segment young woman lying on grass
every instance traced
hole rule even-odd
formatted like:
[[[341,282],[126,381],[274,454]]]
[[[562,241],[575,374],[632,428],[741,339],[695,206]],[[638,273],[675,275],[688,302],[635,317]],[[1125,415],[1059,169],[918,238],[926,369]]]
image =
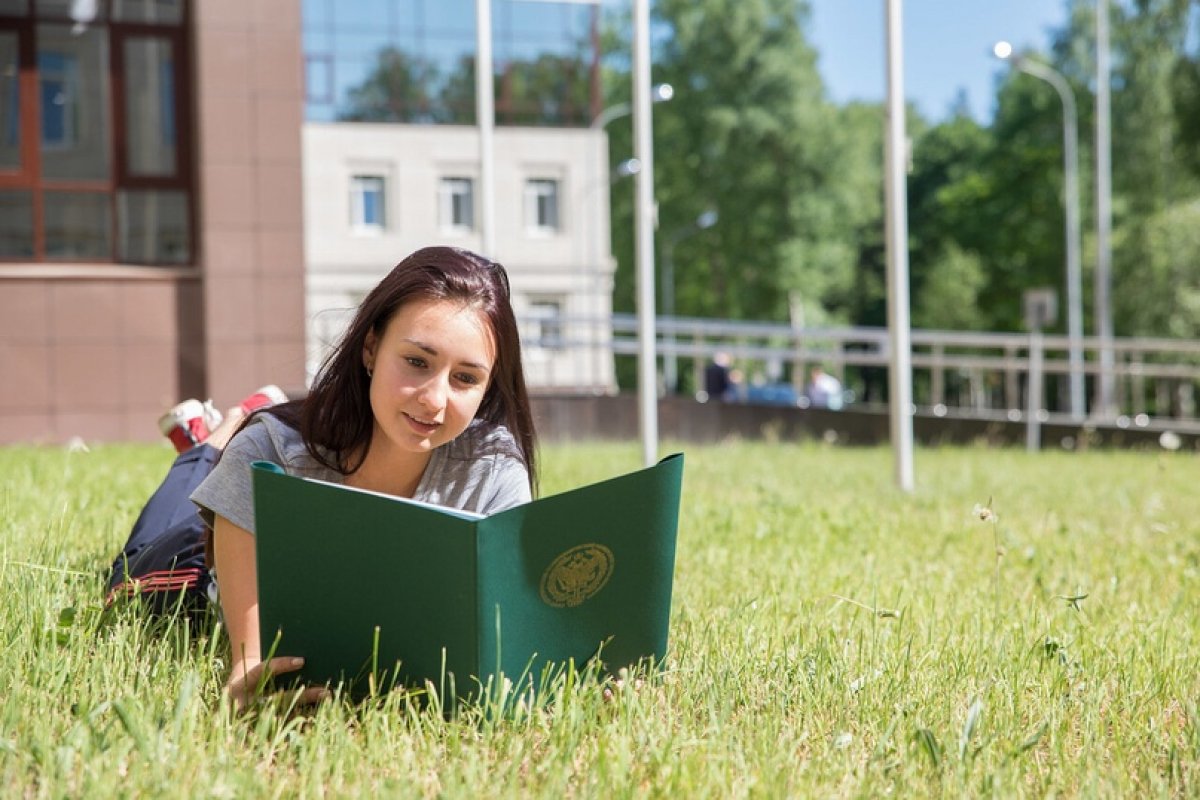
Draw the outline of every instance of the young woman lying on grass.
[[[289,402],[275,386],[263,387],[221,419],[209,405],[192,399],[174,407],[160,425],[180,451],[165,480],[146,505],[113,569],[109,596],[149,595],[160,608],[181,598],[190,608],[217,601],[229,636],[233,663],[225,689],[238,707],[243,709],[267,674],[289,673],[303,666],[303,653],[281,655],[263,663],[259,637],[251,463],[260,459],[278,464],[289,473],[485,514],[493,513],[529,501],[536,484],[535,453],[536,437],[523,373],[517,328],[504,267],[467,250],[435,246],[416,251],[395,267],[363,301],[346,333],[324,364],[305,399]],[[317,702],[329,693],[321,686],[303,690],[300,702]]]

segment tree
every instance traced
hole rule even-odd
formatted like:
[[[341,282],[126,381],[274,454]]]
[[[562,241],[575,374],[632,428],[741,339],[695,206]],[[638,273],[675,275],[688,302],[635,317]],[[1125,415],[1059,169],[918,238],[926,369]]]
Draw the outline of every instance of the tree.
[[[433,122],[433,100],[437,91],[439,74],[436,66],[426,59],[404,52],[393,46],[386,46],[379,51],[375,67],[359,85],[349,90],[345,108],[338,114],[339,120],[361,122]]]
[[[985,321],[979,312],[981,295],[985,285],[986,278],[982,261],[978,254],[962,249],[951,241],[923,270],[924,290],[913,295],[912,323],[919,328],[951,330],[971,330],[983,328]]]
[[[1171,90],[1177,135],[1176,144],[1178,157],[1187,167],[1192,176],[1200,175],[1200,53],[1191,55],[1185,55],[1176,62],[1171,74]]]
[[[826,99],[813,52],[803,33],[808,4],[795,0],[663,0],[656,7],[656,30],[663,34],[654,69],[654,82],[667,81],[676,88],[675,100],[655,107],[656,196],[659,206],[659,242],[690,225],[705,209],[717,209],[721,221],[713,228],[681,241],[675,252],[677,314],[787,320],[789,295],[800,296],[812,318],[840,316],[834,299],[844,295],[853,278],[857,248],[854,229],[862,214],[857,193],[838,188],[839,175],[850,170],[838,132],[838,113]],[[619,264],[615,304],[618,309],[632,309],[631,226],[618,224],[629,207],[628,194],[618,187],[614,193]],[[626,126],[612,128],[612,156],[615,163],[630,155]]]
[[[915,170],[909,185],[914,309],[927,287],[937,295],[946,271],[975,258],[984,277],[976,319],[990,329],[1021,329],[1020,297],[1025,289],[1040,285],[1055,285],[1065,298],[1062,144],[1062,107],[1053,90],[1043,82],[1015,70],[1001,78],[994,121],[987,128],[959,115],[935,126],[915,141]],[[1114,243],[1113,266],[1116,328],[1118,333],[1153,333],[1148,321],[1166,324],[1163,316],[1147,312],[1151,304],[1178,317],[1187,313],[1167,281],[1145,275],[1155,264],[1160,276],[1169,261],[1176,279],[1184,279],[1183,264],[1200,262],[1200,252],[1187,259],[1188,237],[1163,237],[1166,220],[1188,220],[1191,199],[1197,197],[1200,143],[1200,71],[1184,52],[1189,4],[1186,0],[1141,0],[1128,4],[1112,4],[1113,111],[1112,115]],[[1050,54],[1024,53],[1024,57],[1046,61],[1072,84],[1078,104],[1085,254],[1085,280],[1094,262],[1092,168],[1095,159],[1090,132],[1094,131],[1095,2],[1088,0],[1071,3],[1068,23],[1055,34]],[[1093,294],[1084,291],[1085,305]],[[1065,330],[1065,314],[1058,327]]]
[[[505,67],[499,79],[497,110],[498,116],[505,124],[526,125],[582,126],[590,123],[590,75],[588,65],[578,57],[546,53],[531,61],[512,60]]]
[[[887,318],[886,249],[884,225],[883,159],[886,112],[880,103],[851,103],[837,110],[837,135],[841,138],[844,154],[842,166],[832,188],[843,197],[843,204],[855,212],[845,221],[853,227],[854,252],[853,279],[828,294],[832,317],[859,325],[884,326]],[[916,128],[916,119],[910,111],[910,130]]]
[[[349,90],[346,106],[338,116],[344,121],[459,124],[474,124],[476,109],[475,56],[463,55],[445,75],[431,61],[388,46],[379,52],[375,66],[361,84]],[[588,68],[579,57],[543,53],[531,61],[511,60],[496,78],[494,87],[497,124],[580,126],[589,123],[590,85]]]
[[[909,182],[911,292],[914,324],[925,327],[1016,330],[1022,326],[1021,301],[1023,289],[1039,285],[1064,286],[1064,239],[1062,121],[1061,103],[1052,89],[1029,75],[1008,75],[1000,89],[995,118],[990,126],[981,126],[961,108],[947,120],[914,134],[913,170]]]
[[[994,318],[977,302],[986,289],[988,271],[980,254],[990,245],[994,221],[987,212],[995,190],[995,180],[984,170],[994,146],[993,136],[962,109],[944,122],[914,136],[913,170],[908,182],[909,198],[911,297],[915,326],[949,329],[975,329],[989,327]]]
[[[1186,108],[1186,98],[1178,95],[1188,62],[1185,52],[1191,3],[1186,0],[1138,0],[1130,11],[1120,12],[1113,42],[1121,56],[1116,66],[1113,108],[1114,217],[1113,288],[1113,323],[1117,335],[1196,336],[1197,293],[1192,288],[1200,285],[1200,240],[1188,229],[1176,229],[1177,225],[1196,226],[1200,189],[1194,161],[1178,143],[1195,123],[1180,117],[1176,111],[1177,100]]]
[[[452,71],[446,77],[438,94],[438,121],[448,124],[475,125],[477,101],[476,94],[476,59],[473,53],[461,57]]]
[[[1114,293],[1114,315],[1125,323],[1121,334],[1137,336],[1165,336],[1183,338],[1200,338],[1200,197],[1175,204],[1153,215],[1128,232],[1132,240],[1124,243],[1125,252],[1137,254],[1137,270],[1129,279],[1120,281],[1120,292]]]

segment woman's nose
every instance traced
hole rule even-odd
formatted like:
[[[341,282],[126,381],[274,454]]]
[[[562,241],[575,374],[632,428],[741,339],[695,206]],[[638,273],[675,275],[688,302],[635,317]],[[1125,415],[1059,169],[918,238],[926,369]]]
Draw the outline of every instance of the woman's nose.
[[[444,406],[447,389],[446,378],[440,375],[435,375],[425,382],[418,397],[419,401],[425,406],[434,410],[439,410]]]

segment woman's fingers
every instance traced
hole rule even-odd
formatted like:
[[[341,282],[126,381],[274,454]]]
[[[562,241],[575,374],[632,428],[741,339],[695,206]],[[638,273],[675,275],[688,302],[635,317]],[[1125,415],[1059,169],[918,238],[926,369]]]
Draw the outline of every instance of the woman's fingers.
[[[239,683],[246,691],[255,691],[274,676],[293,672],[303,667],[305,659],[298,657],[275,657],[266,662],[262,662],[244,671],[242,677],[230,682],[231,687]]]
[[[304,659],[300,657],[286,657],[274,657],[268,661],[259,664],[255,669],[261,670],[258,677],[265,673],[268,678],[273,675],[285,674],[291,672],[301,669],[304,665]]]
[[[305,659],[298,657],[284,657],[273,658],[255,665],[230,681],[227,685],[227,692],[235,702],[239,711],[244,711],[254,700],[267,695],[263,690],[272,677],[297,671],[303,667]],[[310,705],[326,699],[331,693],[324,687],[303,687],[296,690],[294,701],[297,705]],[[279,696],[286,696],[289,692],[282,692]]]
[[[296,698],[296,705],[310,705],[318,703],[325,700],[330,696],[331,692],[324,687],[310,687],[302,690]]]

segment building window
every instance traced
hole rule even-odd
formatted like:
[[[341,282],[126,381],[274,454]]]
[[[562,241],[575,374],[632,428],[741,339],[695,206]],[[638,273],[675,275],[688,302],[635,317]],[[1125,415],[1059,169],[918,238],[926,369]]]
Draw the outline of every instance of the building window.
[[[131,174],[139,176],[169,176],[174,172],[176,161],[177,131],[175,111],[173,53],[168,40],[152,37],[129,37],[124,44],[126,109],[125,116],[128,168]]]
[[[79,118],[78,63],[74,55],[60,52],[44,51],[39,53],[38,66],[40,95],[42,146],[44,150],[61,150],[69,148],[76,142],[76,122]]]
[[[554,234],[560,230],[559,181],[552,179],[531,179],[526,182],[525,195],[525,214],[527,231],[533,234],[542,235]]]
[[[23,3],[0,0],[0,261],[110,262],[168,266],[194,263],[192,137],[188,120],[190,77],[185,0],[125,0],[102,3],[69,3],[63,0]]]
[[[564,347],[564,335],[562,318],[565,304],[564,298],[558,297],[539,296],[531,298],[528,305],[529,331],[529,344],[549,349],[560,349]]]
[[[439,192],[440,224],[443,231],[451,233],[464,233],[474,231],[474,183],[471,178],[457,177],[449,177],[441,179]]]
[[[382,232],[387,226],[386,209],[386,181],[384,177],[373,175],[354,175],[351,181],[351,224],[353,229],[359,232],[374,233]]]
[[[20,168],[20,97],[18,35],[16,31],[0,30],[0,173]]]

